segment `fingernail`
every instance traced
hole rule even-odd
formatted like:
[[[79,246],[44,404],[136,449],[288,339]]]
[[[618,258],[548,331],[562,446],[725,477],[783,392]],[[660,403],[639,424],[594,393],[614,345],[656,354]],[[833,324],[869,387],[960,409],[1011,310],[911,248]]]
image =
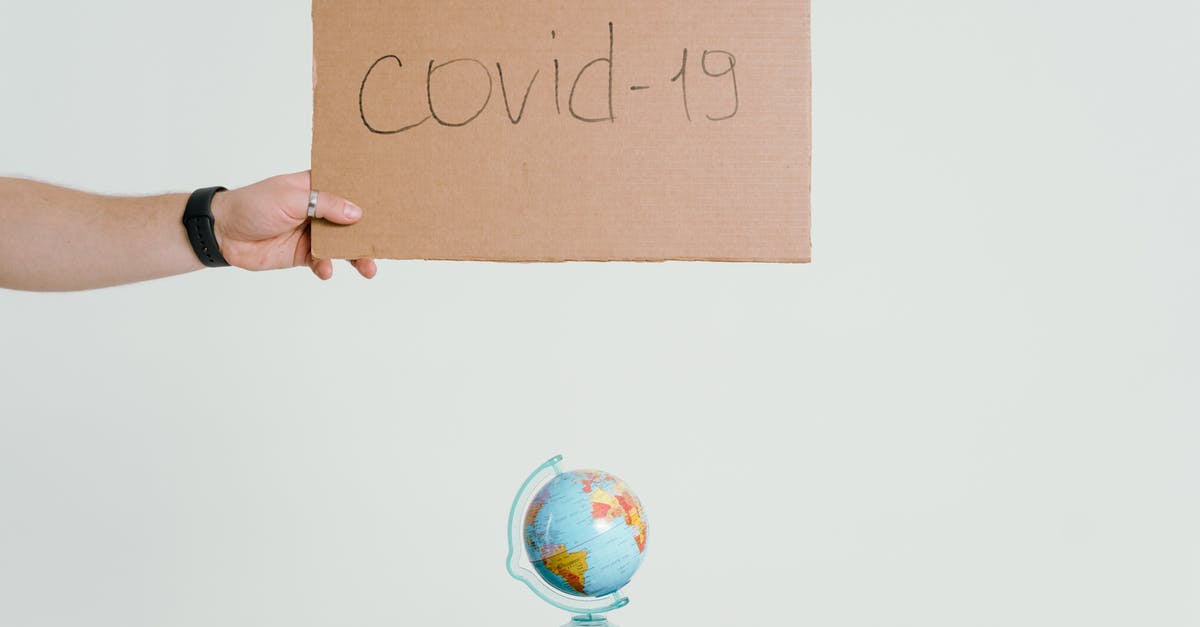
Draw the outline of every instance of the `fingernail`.
[[[344,207],[344,214],[347,219],[355,220],[361,217],[362,211],[359,207],[347,201]]]

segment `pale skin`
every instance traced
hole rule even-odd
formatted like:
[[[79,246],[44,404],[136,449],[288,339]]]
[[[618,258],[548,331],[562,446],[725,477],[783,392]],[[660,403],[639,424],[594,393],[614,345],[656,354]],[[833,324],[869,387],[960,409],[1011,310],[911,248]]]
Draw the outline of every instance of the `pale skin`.
[[[98,288],[170,276],[204,268],[189,243],[181,220],[188,193],[141,197],[117,197],[92,194],[25,179],[0,177],[0,287],[34,291],[65,291]],[[267,270],[306,266],[323,281],[333,277],[333,261],[312,258],[307,211],[311,176],[308,171],[272,177],[251,185],[216,194],[211,205],[220,252],[231,265],[248,270]],[[362,218],[362,209],[335,194],[319,192],[315,217],[339,224],[352,224]],[[350,262],[363,277],[372,278],[378,270],[373,259],[358,259]]]

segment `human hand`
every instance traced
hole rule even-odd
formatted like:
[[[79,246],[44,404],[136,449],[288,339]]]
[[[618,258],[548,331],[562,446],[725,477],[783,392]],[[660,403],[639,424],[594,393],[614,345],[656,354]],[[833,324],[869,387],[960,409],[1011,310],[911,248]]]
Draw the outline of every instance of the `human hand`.
[[[251,270],[280,269],[306,265],[323,281],[332,277],[333,261],[313,259],[311,251],[310,221],[307,215],[311,180],[309,171],[272,177],[248,186],[216,194],[212,203],[216,235],[222,254],[231,265]],[[363,210],[346,200],[327,192],[319,192],[315,217],[339,224],[352,224],[361,218]],[[373,259],[357,259],[350,262],[363,277],[370,279],[377,273],[377,267]]]

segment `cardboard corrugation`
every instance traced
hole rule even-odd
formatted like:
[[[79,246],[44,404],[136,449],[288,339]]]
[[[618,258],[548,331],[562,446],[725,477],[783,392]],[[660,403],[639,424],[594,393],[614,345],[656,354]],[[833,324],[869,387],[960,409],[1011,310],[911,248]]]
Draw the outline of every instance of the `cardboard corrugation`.
[[[808,1],[650,3],[479,2],[387,3],[369,0],[314,0],[313,188],[338,193],[364,207],[364,220],[348,228],[318,221],[313,226],[313,252],[316,257],[524,261],[615,260],[646,261],[678,260],[800,262],[810,261],[811,87]]]

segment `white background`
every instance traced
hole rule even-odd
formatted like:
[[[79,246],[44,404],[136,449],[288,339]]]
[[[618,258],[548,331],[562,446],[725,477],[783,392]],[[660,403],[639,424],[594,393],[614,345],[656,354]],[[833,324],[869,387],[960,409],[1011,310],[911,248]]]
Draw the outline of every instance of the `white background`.
[[[809,265],[384,263],[374,283],[347,272],[322,285],[304,269],[270,274],[219,270],[91,293],[44,295],[0,291],[0,626],[471,625],[554,626],[566,619],[504,573],[505,519],[510,498],[527,472],[555,452],[567,454],[567,467],[600,467],[620,475],[641,494],[651,525],[647,562],[627,590],[633,603],[613,616],[621,625],[1200,625],[1200,314],[1198,234],[1200,11],[1194,1],[816,2],[813,33],[815,70],[814,264]],[[310,123],[310,7],[298,2],[3,2],[0,11],[0,170],[109,194],[184,191],[211,184],[238,185],[309,166]]]

